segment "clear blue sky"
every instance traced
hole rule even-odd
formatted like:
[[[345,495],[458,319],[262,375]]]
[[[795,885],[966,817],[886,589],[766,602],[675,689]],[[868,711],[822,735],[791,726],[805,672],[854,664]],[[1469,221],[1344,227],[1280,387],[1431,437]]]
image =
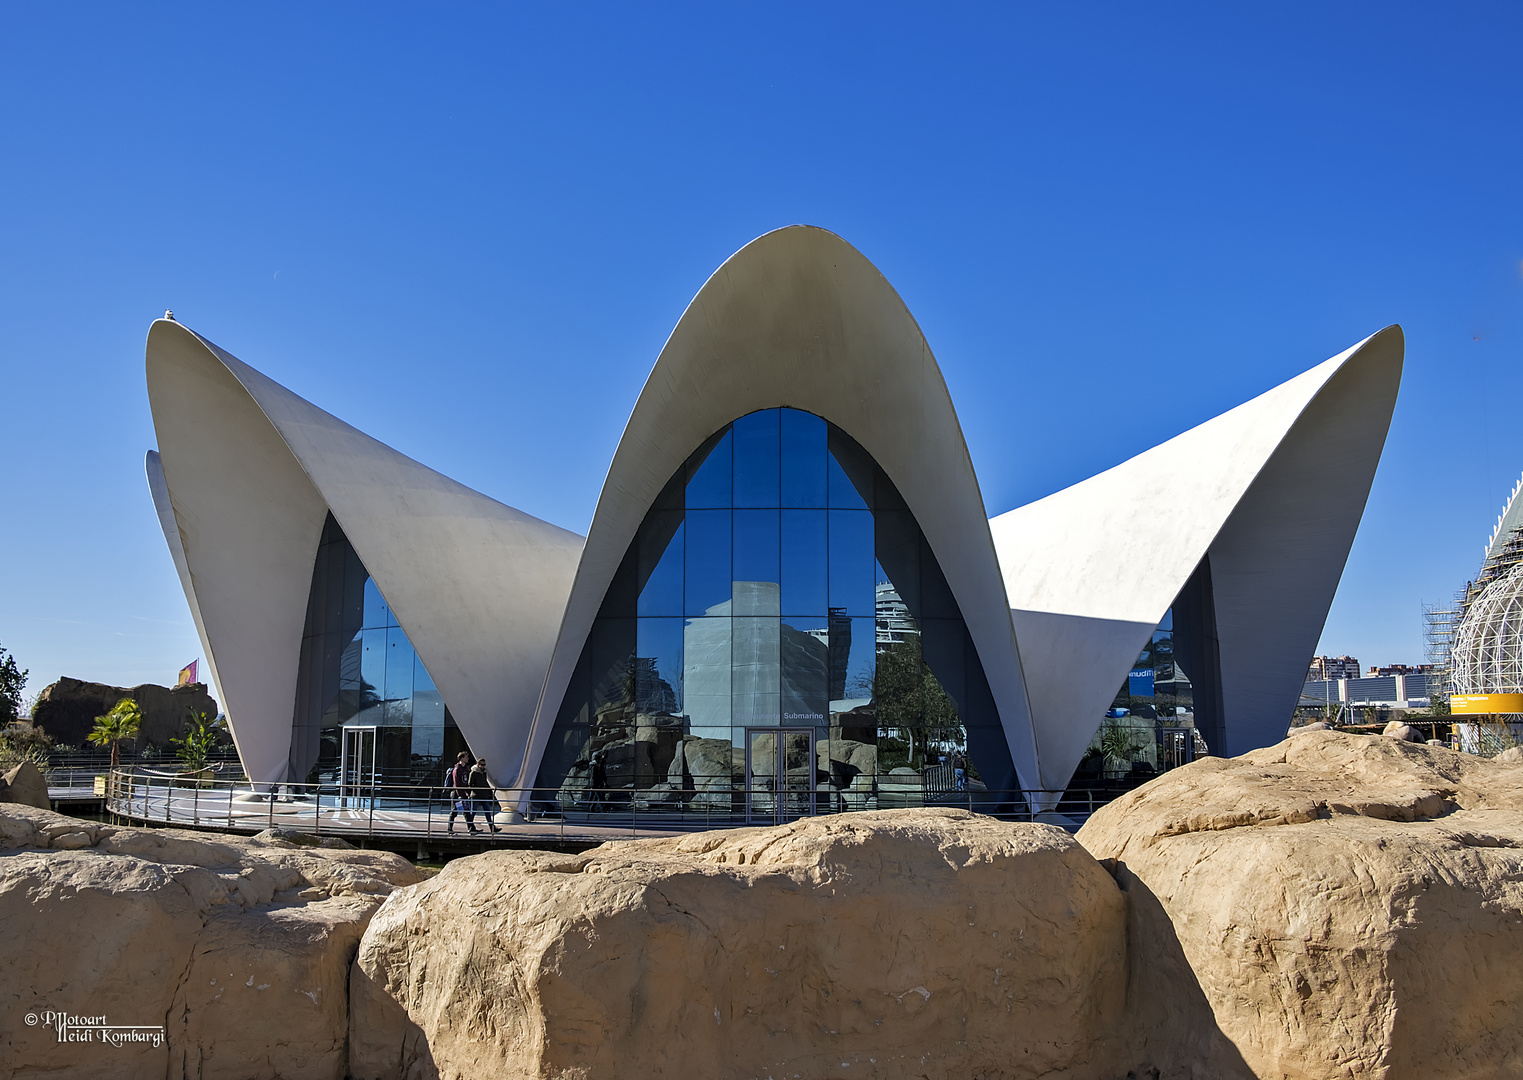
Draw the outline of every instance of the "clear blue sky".
[[[124,684],[166,680],[201,652],[142,478],[143,452],[155,444],[143,379],[143,336],[163,309],[324,408],[441,471],[547,520],[584,532],[621,428],[666,335],[709,272],[758,233],[800,221],[835,230],[877,263],[920,321],[950,383],[991,515],[1077,482],[1260,392],[1395,321],[1407,329],[1407,370],[1389,442],[1321,647],[1371,663],[1421,660],[1420,601],[1444,597],[1474,573],[1495,514],[1523,467],[1523,8],[1511,3],[1305,5],[732,5],[8,5],[0,17],[0,427],[5,499],[0,540],[0,640],[32,673],[31,692],[63,674]]]

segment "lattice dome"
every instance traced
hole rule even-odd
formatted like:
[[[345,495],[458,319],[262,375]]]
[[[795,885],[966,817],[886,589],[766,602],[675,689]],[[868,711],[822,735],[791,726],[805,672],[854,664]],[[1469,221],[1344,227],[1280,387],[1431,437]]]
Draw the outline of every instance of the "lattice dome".
[[[1453,681],[1455,692],[1465,694],[1523,693],[1523,564],[1519,564],[1506,574],[1491,583],[1470,606],[1456,632],[1453,648]]]

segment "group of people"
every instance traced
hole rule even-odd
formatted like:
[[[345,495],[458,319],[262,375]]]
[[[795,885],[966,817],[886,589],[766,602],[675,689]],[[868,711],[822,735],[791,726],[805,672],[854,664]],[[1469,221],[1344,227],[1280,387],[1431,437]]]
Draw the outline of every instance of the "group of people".
[[[469,832],[473,834],[480,832],[474,822],[475,814],[481,814],[492,834],[500,832],[493,818],[501,809],[488,776],[484,759],[473,760],[468,752],[460,751],[456,762],[446,774],[445,785],[452,799],[451,810],[449,814],[447,832],[454,832],[456,817],[463,815]]]

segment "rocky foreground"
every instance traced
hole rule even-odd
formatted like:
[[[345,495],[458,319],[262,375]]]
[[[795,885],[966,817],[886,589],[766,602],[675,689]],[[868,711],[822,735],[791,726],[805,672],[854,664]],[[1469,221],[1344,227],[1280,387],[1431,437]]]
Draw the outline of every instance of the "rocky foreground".
[[[212,842],[204,835],[93,826],[29,807],[0,806],[0,1076],[464,1078],[831,1077],[917,1078],[1328,1077],[1498,1077],[1523,1073],[1523,763],[1499,763],[1392,739],[1312,731],[1236,760],[1209,759],[1170,773],[1102,810],[1078,834],[935,809],[851,814],[783,826],[610,844],[578,856],[503,851],[455,861],[428,881],[394,855],[299,846],[277,837]],[[21,1017],[42,1008],[109,1016],[113,1022],[163,1024],[166,1045],[116,1048],[66,1044]]]

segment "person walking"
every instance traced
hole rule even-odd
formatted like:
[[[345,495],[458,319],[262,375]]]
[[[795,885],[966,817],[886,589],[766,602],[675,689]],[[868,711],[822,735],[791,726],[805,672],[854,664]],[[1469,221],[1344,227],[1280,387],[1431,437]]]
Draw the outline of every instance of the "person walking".
[[[469,774],[469,782],[472,798],[472,808],[483,817],[485,823],[493,834],[500,832],[494,821],[494,816],[501,808],[497,801],[494,790],[487,773],[485,759],[478,759]]]
[[[469,752],[463,751],[458,754],[456,762],[448,771],[445,782],[452,801],[448,821],[447,832],[453,832],[456,816],[463,813],[470,834],[478,831],[474,824],[474,814],[471,802],[470,757]]]
[[[962,750],[958,748],[951,759],[956,783],[956,790],[961,791],[967,791],[967,769],[968,761]]]

